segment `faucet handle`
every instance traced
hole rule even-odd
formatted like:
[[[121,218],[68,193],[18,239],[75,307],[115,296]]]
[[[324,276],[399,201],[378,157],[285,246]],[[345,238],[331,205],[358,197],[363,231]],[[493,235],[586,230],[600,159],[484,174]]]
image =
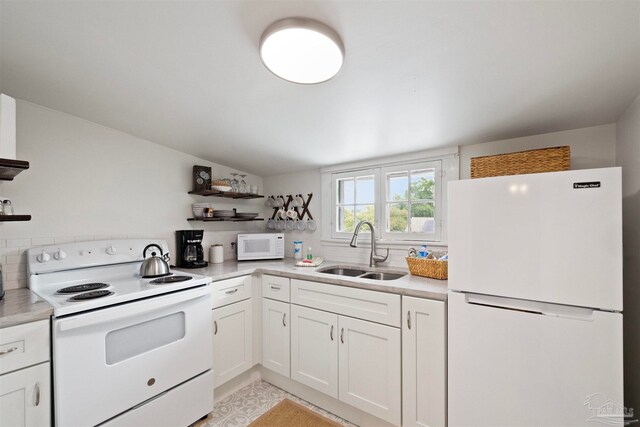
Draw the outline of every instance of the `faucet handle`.
[[[386,254],[387,255],[383,256],[377,254],[373,254],[373,259],[377,262],[384,262],[388,259],[390,251],[390,249],[388,248],[386,248]]]

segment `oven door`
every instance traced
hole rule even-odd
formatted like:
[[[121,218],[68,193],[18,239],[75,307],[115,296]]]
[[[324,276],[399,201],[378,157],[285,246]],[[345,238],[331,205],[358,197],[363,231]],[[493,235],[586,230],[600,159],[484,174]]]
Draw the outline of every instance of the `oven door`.
[[[56,425],[61,426],[95,425],[113,417],[159,394],[212,368],[212,328],[210,320],[210,286],[203,286],[197,288],[53,320],[54,401]]]

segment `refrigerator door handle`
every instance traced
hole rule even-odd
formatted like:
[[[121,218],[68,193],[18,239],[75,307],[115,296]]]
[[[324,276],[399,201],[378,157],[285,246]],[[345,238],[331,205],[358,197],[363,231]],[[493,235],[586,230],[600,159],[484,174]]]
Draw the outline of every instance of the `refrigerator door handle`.
[[[530,314],[540,315],[591,322],[594,320],[593,315],[594,311],[593,309],[531,301],[472,294],[467,294],[465,300],[467,304],[496,309],[509,310]]]

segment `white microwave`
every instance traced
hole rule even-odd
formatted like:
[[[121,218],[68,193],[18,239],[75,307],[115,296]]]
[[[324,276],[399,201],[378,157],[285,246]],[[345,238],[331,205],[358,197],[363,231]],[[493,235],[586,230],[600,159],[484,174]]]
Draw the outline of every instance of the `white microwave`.
[[[237,258],[239,261],[248,260],[257,260],[280,259],[284,258],[284,233],[254,233],[252,234],[238,234],[237,239]]]

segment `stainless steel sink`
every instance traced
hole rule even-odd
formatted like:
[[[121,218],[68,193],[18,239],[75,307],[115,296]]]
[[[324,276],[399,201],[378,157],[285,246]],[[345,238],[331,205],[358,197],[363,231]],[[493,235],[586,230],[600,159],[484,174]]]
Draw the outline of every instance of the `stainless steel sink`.
[[[377,280],[396,280],[406,275],[404,274],[386,272],[370,272],[357,277],[361,278]]]
[[[395,280],[405,276],[407,273],[392,272],[376,271],[345,267],[325,267],[327,268],[318,269],[317,272],[342,276],[375,280]]]
[[[339,275],[343,276],[356,277],[366,273],[368,273],[364,270],[355,269],[351,268],[333,267],[317,270],[317,272],[328,274]]]

